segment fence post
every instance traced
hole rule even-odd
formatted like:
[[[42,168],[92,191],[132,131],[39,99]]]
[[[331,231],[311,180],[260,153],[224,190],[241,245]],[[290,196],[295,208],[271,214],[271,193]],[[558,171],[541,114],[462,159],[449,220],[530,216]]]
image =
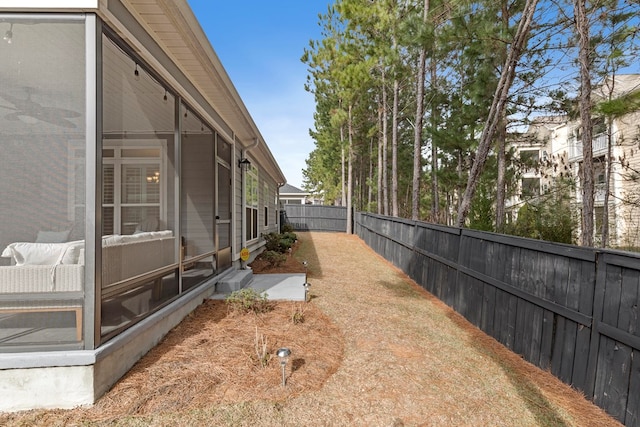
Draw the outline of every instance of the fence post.
[[[355,213],[355,209],[352,205],[351,210],[351,219],[350,217],[351,223],[351,233],[354,234],[354,223],[355,225],[354,217]]]
[[[595,391],[595,383],[596,379],[600,337],[599,326],[603,313],[603,309],[606,279],[606,255],[600,252],[596,252],[595,269],[596,267],[596,282],[593,296],[591,332],[589,353],[587,363],[587,377],[585,383],[585,389],[583,391],[587,397],[593,400]]]

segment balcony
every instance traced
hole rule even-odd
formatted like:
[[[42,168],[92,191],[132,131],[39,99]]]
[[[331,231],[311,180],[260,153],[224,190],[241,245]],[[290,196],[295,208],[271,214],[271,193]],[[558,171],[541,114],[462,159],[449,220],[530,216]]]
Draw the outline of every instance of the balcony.
[[[569,154],[569,159],[568,159],[570,163],[578,162],[582,161],[583,157],[583,147],[582,142],[577,140],[575,137],[571,137],[568,142]],[[607,150],[607,142],[608,136],[605,132],[601,134],[599,134],[592,138],[592,144],[593,156],[594,158],[600,156],[605,155]],[[615,136],[614,138],[614,145],[615,143]]]

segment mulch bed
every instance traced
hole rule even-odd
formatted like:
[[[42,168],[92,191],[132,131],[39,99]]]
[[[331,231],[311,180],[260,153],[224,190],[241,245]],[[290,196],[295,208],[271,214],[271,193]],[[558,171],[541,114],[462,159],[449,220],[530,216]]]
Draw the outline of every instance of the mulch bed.
[[[291,254],[288,254],[285,262],[278,266],[272,266],[258,254],[257,258],[249,265],[255,274],[262,274],[297,273],[305,273],[305,268],[297,258]],[[297,241],[292,248],[292,253],[297,251],[299,244]]]
[[[319,389],[327,378],[337,370],[342,358],[343,341],[341,332],[317,307],[304,303],[284,302],[273,304],[270,312],[257,314],[232,312],[224,301],[208,300],[167,335],[161,343],[153,349],[90,410],[78,410],[78,414],[89,420],[117,419],[127,415],[147,415],[162,411],[176,411],[216,404],[265,399],[280,401],[304,392]],[[289,347],[292,353],[286,366],[286,387],[282,387],[281,365],[275,351],[281,347]],[[263,355],[262,343],[266,343],[268,361],[264,367],[258,357]],[[295,312],[302,313],[303,321],[295,324],[292,319]],[[326,351],[323,346],[328,343],[334,351]]]

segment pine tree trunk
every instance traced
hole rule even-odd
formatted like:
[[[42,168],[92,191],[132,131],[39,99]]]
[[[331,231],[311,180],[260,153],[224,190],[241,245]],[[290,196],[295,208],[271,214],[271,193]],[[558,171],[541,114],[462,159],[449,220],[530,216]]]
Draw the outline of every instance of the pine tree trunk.
[[[507,125],[506,114],[503,110],[497,133],[497,180],[495,222],[495,228],[498,233],[504,233],[506,193],[506,170],[507,166],[506,161],[506,149]],[[509,11],[507,1],[502,0],[501,16],[503,28],[505,32],[509,29]],[[501,51],[503,62],[507,57],[506,44]]]
[[[605,183],[603,207],[602,240],[601,247],[606,248],[609,244],[609,205],[611,186],[611,179],[614,163],[612,158],[613,142],[613,132],[614,118],[610,114],[607,118],[607,151],[605,167]],[[613,99],[616,83],[616,75],[615,70],[611,75],[610,85],[607,85],[608,89],[608,100],[610,103]]]
[[[383,152],[384,148],[383,144],[382,127],[383,129],[382,120],[383,115],[382,110],[383,106],[380,106],[378,110],[378,121],[379,125],[378,140],[378,148],[377,171],[377,213],[382,215],[383,211],[383,198],[382,194],[383,182],[383,176],[382,172],[383,168]]]
[[[439,221],[439,194],[438,171],[438,150],[434,136],[438,121],[438,111],[435,102],[433,102],[431,112],[431,125],[432,129],[431,144],[431,191],[432,195],[431,217],[432,217],[431,221],[438,223]],[[437,72],[435,59],[430,59],[430,75],[432,91],[435,92],[437,88],[436,89]]]
[[[495,133],[506,106],[509,91],[515,76],[515,70],[527,41],[532,19],[537,5],[537,0],[527,0],[521,16],[517,31],[506,60],[496,90],[495,94],[479,143],[474,162],[468,177],[467,185],[458,209],[457,227],[464,227],[471,205],[472,200],[485,164]]]
[[[579,107],[580,113],[583,153],[583,165],[580,176],[582,188],[582,221],[581,244],[589,247],[593,246],[594,228],[594,172],[592,146],[591,93],[590,60],[589,61],[590,49],[589,23],[586,14],[586,0],[574,0],[574,10],[576,29],[579,40],[580,88]]]
[[[383,184],[382,182],[383,190],[383,212],[385,216],[389,215],[388,174],[388,111],[387,94],[384,69],[383,68],[382,77],[383,99],[383,126],[382,130],[383,134],[383,165],[382,170]]]
[[[414,151],[413,168],[412,191],[412,212],[411,217],[414,221],[419,219],[420,191],[420,180],[422,165],[422,138],[424,107],[424,90],[426,74],[426,47],[422,46],[419,53],[418,68],[416,76],[416,109],[414,133]],[[429,7],[429,0],[424,0],[423,21],[426,25]]]
[[[393,87],[393,100],[392,123],[392,158],[391,197],[392,211],[391,215],[394,217],[398,217],[398,124],[399,102],[399,81],[394,70]],[[394,37],[392,42],[395,51],[397,48],[397,42]]]
[[[498,166],[497,174],[496,207],[495,217],[496,229],[498,233],[504,233],[505,213],[506,189],[506,145],[506,117],[503,116],[498,129],[497,138],[497,156]]]
[[[348,163],[347,186],[347,199],[346,203],[347,213],[347,223],[346,234],[352,234],[352,203],[353,181],[353,137],[352,114],[352,106],[349,104],[348,111],[348,158],[347,163]]]
[[[345,159],[344,128],[342,125],[340,128],[341,154],[341,179],[340,177],[341,185],[341,206],[346,206],[346,194],[345,171],[345,164],[346,160]]]
[[[399,101],[399,83],[397,79],[394,79],[393,84],[393,101],[392,124],[392,166],[391,189],[391,203],[392,211],[391,215],[394,217],[398,217],[398,123]]]
[[[607,153],[605,161],[605,182],[604,195],[603,208],[602,231],[602,238],[601,247],[606,248],[609,244],[609,207],[610,189],[612,166],[612,155],[613,133],[612,135],[613,127],[613,120],[609,117],[607,120]]]
[[[371,212],[371,207],[373,200],[373,138],[371,138],[369,144],[368,179],[367,185],[364,186],[367,188],[367,212]]]

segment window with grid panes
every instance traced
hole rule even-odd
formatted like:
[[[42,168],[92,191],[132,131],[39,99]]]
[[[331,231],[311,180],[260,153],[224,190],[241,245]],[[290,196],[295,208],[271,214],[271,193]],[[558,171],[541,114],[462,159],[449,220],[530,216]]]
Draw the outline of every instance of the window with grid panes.
[[[105,149],[103,153],[103,234],[132,234],[137,231],[141,223],[148,221],[158,222],[162,216],[160,211],[161,201],[161,148],[148,148],[126,149],[122,147]]]
[[[246,223],[245,236],[247,241],[255,239],[258,237],[258,205],[259,201],[258,190],[258,169],[254,166],[250,166],[247,170],[245,174],[246,185],[245,186],[246,214]]]

